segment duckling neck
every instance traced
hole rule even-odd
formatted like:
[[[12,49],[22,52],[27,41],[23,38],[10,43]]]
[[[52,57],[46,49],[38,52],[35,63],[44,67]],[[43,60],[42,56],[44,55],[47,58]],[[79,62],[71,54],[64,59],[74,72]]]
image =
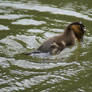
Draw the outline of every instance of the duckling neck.
[[[74,33],[73,30],[66,30],[64,33],[64,37],[66,44],[66,46],[70,46],[75,44],[75,42],[76,38]]]

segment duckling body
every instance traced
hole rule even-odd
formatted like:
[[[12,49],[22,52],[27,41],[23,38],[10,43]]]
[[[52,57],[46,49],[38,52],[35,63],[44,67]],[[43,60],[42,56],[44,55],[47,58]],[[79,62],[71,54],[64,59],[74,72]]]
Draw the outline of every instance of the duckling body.
[[[68,33],[70,34],[66,34],[55,36],[49,39],[42,44],[37,50],[40,52],[44,53],[48,53],[49,52],[51,54],[57,54],[61,52],[64,48],[72,45],[75,43],[75,39],[72,31],[70,32]],[[67,35],[67,39],[66,37]],[[68,40],[69,38],[69,42]]]
[[[71,46],[75,44],[75,40],[78,39],[76,40],[81,41],[83,39],[84,31],[84,25],[78,22],[75,22],[71,24],[65,29],[64,33],[57,36],[55,36],[51,38],[50,38],[46,41],[38,48],[36,48],[38,49],[33,52],[29,53],[26,54],[29,55],[33,53],[47,53],[54,54],[58,54],[65,48],[69,46]]]

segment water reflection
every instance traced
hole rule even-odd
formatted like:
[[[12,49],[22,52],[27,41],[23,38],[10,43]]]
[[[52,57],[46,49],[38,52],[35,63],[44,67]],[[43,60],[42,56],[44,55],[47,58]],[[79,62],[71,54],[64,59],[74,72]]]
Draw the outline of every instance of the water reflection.
[[[11,2],[9,3],[0,3],[0,6],[11,7],[17,9],[22,9],[35,10],[41,12],[49,12],[55,14],[59,14],[63,15],[74,16],[80,18],[86,19],[87,20],[92,21],[92,18],[87,16],[88,15],[84,15],[75,11],[69,10],[67,10],[55,8],[48,6],[44,6],[36,4],[30,4],[32,3],[28,4],[24,3],[20,4],[22,3],[16,3],[18,4]]]
[[[9,28],[7,26],[1,25],[0,26],[0,30],[9,30]]]
[[[46,23],[42,21],[38,21],[30,19],[21,19],[23,20],[19,20],[17,21],[12,23],[12,24],[16,24],[27,25],[39,25],[44,24]]]
[[[23,15],[11,14],[7,14],[3,15],[0,15],[0,19],[7,19],[12,20],[20,18],[27,17],[27,15]]]
[[[0,92],[7,92],[5,91],[11,92],[15,91],[18,92],[22,91],[27,92],[38,92],[70,92],[91,92],[92,89],[91,84],[92,86],[91,80],[92,82],[92,55],[92,40],[91,33],[92,35],[91,28],[92,14],[91,9],[92,11],[91,4],[92,3],[90,0],[86,1],[74,1],[54,0],[53,1],[49,0],[41,1],[43,0],[22,0],[18,1],[14,0],[13,1],[9,0],[3,1],[1,0],[0,3]],[[67,48],[58,55],[52,56],[48,55],[48,56],[43,55],[31,56],[26,56],[21,53],[28,52],[29,52],[39,47],[44,41],[50,37],[60,34],[61,34],[65,31],[64,30],[69,23],[73,22],[76,21],[82,21],[87,27],[87,33],[85,34],[84,41],[85,42],[80,45],[77,43],[74,47]]]

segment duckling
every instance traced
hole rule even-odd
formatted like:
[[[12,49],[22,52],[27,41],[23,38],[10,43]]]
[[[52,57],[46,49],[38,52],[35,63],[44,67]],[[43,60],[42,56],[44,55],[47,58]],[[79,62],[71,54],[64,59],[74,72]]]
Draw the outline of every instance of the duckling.
[[[29,55],[33,53],[33,54],[38,53],[50,53],[52,55],[58,54],[64,49],[67,47],[74,45],[76,40],[79,42],[83,41],[83,37],[85,32],[85,28],[84,30],[85,26],[80,22],[76,22],[69,24],[65,30],[64,33],[57,36],[52,37],[50,38],[46,41],[38,48],[34,51],[29,53],[24,53],[27,55]]]

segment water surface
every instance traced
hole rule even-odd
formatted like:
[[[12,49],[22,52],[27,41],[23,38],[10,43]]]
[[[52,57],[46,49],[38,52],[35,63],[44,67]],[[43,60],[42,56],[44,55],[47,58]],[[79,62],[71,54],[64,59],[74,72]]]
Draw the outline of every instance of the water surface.
[[[0,92],[92,92],[92,35],[91,27],[92,25],[92,1],[90,0],[85,1],[77,0],[25,0],[0,0]],[[68,48],[67,48],[62,52],[59,55],[51,56],[46,57],[45,55],[35,56],[37,57],[31,56],[26,56],[22,54],[22,53],[31,51],[35,49],[40,46],[42,42],[52,36],[57,35],[64,32],[64,30],[68,24],[77,21],[81,21],[86,27],[87,31],[84,38],[84,41],[81,46],[78,42],[75,46]]]

